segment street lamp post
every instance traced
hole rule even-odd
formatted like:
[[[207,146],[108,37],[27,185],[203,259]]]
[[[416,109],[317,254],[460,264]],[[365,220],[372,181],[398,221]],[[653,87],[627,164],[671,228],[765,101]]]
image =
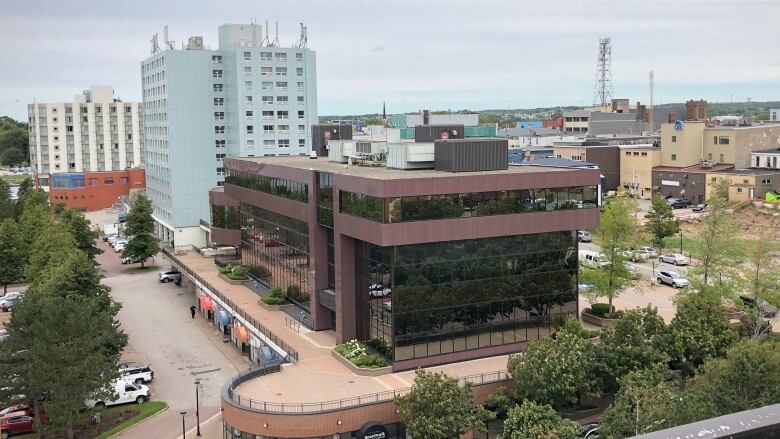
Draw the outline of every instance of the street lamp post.
[[[683,230],[681,226],[680,229],[680,253],[683,254]]]
[[[196,379],[195,381],[196,399],[196,435],[197,437],[201,437],[200,425],[199,414],[199,397],[200,379]]]
[[[186,434],[185,423],[185,416],[187,412],[185,411],[181,411],[180,413],[182,421],[182,439],[184,439]]]

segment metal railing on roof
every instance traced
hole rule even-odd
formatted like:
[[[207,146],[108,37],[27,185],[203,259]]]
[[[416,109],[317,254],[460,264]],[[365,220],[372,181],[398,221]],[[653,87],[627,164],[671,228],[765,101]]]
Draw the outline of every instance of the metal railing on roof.
[[[162,252],[173,262],[179,266],[180,270],[190,276],[208,289],[213,294],[223,302],[257,331],[261,333],[271,341],[285,351],[286,355],[285,359],[293,364],[299,362],[299,355],[296,349],[285,342],[268,329],[258,322],[255,318],[243,311],[241,307],[221,293],[215,287],[192,270],[170,251],[169,246],[162,246]]]
[[[257,400],[237,394],[234,390],[246,381],[280,370],[272,365],[265,368],[251,369],[241,373],[224,385],[222,391],[222,397],[225,401],[238,408],[259,413],[298,414],[313,414],[336,411],[343,409],[393,401],[395,397],[407,394],[412,388],[405,388],[316,403],[280,403]],[[507,381],[511,379],[506,369],[461,377],[457,380],[461,387],[467,384],[474,385],[482,385]]]

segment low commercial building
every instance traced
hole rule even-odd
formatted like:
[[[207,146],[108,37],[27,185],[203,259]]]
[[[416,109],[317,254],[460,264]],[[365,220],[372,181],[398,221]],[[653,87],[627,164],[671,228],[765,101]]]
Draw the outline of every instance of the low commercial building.
[[[554,147],[554,153],[555,157],[578,161],[584,161],[596,164],[605,178],[604,190],[609,191],[613,191],[617,189],[621,183],[620,172],[620,146],[607,144],[603,142],[588,140],[583,141],[563,142],[555,142]]]
[[[49,190],[50,204],[54,206],[60,203],[67,208],[73,208],[86,211],[92,211],[107,208],[118,202],[122,196],[130,196],[137,192],[145,190],[145,177],[143,169],[129,169],[122,171],[54,173],[49,176],[51,185]]]
[[[706,121],[682,121],[675,123],[667,123],[662,125],[661,143],[661,166],[680,167],[687,167],[699,164],[706,161],[722,164],[730,164],[739,169],[752,167],[751,153],[778,147],[778,139],[780,139],[780,124],[758,124],[709,126]]]
[[[780,148],[774,148],[763,150],[751,152],[750,162],[752,168],[771,169],[780,169]]]
[[[474,166],[451,155],[455,143],[460,157],[468,157],[469,139],[454,141],[435,140],[435,168],[406,171],[369,163],[365,166],[347,165],[324,158],[292,157],[227,158],[225,187],[211,197],[212,213],[223,218],[212,218],[212,239],[241,247],[242,262],[262,283],[283,289],[303,323],[315,331],[306,338],[343,343],[354,339],[380,347],[395,376],[372,378],[354,375],[340,381],[332,374],[323,380],[338,386],[325,396],[302,392],[300,404],[263,403],[252,398],[283,398],[302,389],[298,382],[318,373],[296,365],[241,377],[225,386],[222,405],[225,430],[235,435],[259,435],[285,438],[300,437],[369,437],[365,431],[374,428],[390,437],[402,437],[400,420],[391,399],[411,378],[413,369],[481,359],[461,366],[438,366],[449,373],[478,384],[477,397],[480,401],[506,379],[504,354],[522,351],[529,341],[549,336],[557,322],[578,313],[576,231],[597,227],[599,170],[507,165],[507,160],[474,160]],[[508,149],[493,138],[475,144],[474,154],[478,148]],[[463,376],[466,370],[493,370],[476,378]],[[336,395],[352,395],[350,401],[332,402]],[[361,395],[376,388],[377,395]]]
[[[780,121],[780,109],[770,109],[769,112],[769,120],[772,121]]]
[[[648,131],[649,125],[647,119],[648,114],[644,106],[637,102],[636,108],[630,108],[627,99],[614,99],[611,107],[568,111],[563,113],[563,131],[570,134],[575,133],[587,134],[589,136],[630,134],[639,135],[644,131]]]
[[[780,187],[780,170],[754,169],[732,169],[724,171],[707,173],[707,178],[709,182],[706,188],[706,197],[709,198],[712,194],[715,187],[714,184],[721,180],[727,182],[729,187],[728,197],[729,201],[736,202],[747,201],[755,198],[764,199],[767,192],[772,191],[777,192]]]
[[[683,167],[677,167],[659,166],[652,169],[652,188],[654,193],[658,193],[663,196],[683,197],[695,204],[704,203],[707,198],[708,192],[708,174],[721,172],[726,170],[733,169],[733,165],[723,164],[710,165],[706,164],[704,166],[698,165]]]
[[[653,144],[641,144],[639,145],[628,145],[620,146],[620,184],[621,188],[638,198],[644,199],[648,199],[652,198],[652,172],[653,168],[660,165],[661,152],[659,147]]]

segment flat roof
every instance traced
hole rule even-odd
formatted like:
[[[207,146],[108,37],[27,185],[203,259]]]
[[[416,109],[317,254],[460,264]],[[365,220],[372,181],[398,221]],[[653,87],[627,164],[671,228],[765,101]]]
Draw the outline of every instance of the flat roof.
[[[780,174],[780,169],[771,169],[749,168],[742,169],[729,169],[722,171],[716,172],[722,174],[747,175],[753,175],[776,174]]]
[[[569,169],[536,166],[532,167],[509,166],[506,170],[464,172],[455,172],[439,171],[432,169],[405,170],[388,168],[384,166],[370,166],[348,165],[344,163],[332,162],[324,157],[313,159],[307,156],[284,156],[282,157],[238,157],[229,159],[307,170],[311,170],[343,175],[350,175],[363,178],[382,180],[391,180],[425,178],[443,178],[459,176],[470,176],[535,173],[542,172],[569,172]]]
[[[717,164],[712,167],[701,167],[700,165],[696,165],[684,167],[659,166],[652,168],[652,171],[681,172],[698,173],[709,173],[720,172],[734,168],[732,164]]]
[[[763,153],[767,154],[771,153],[780,154],[780,148],[773,148],[771,149],[761,150],[755,151],[751,151],[751,154],[759,153]]]

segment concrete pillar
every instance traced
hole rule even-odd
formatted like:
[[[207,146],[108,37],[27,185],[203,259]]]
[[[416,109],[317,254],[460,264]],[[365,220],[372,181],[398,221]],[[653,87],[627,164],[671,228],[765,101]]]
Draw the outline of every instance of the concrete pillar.
[[[336,233],[334,246],[335,260],[336,308],[336,334],[338,343],[343,343],[356,338],[356,313],[355,272],[355,239]]]

